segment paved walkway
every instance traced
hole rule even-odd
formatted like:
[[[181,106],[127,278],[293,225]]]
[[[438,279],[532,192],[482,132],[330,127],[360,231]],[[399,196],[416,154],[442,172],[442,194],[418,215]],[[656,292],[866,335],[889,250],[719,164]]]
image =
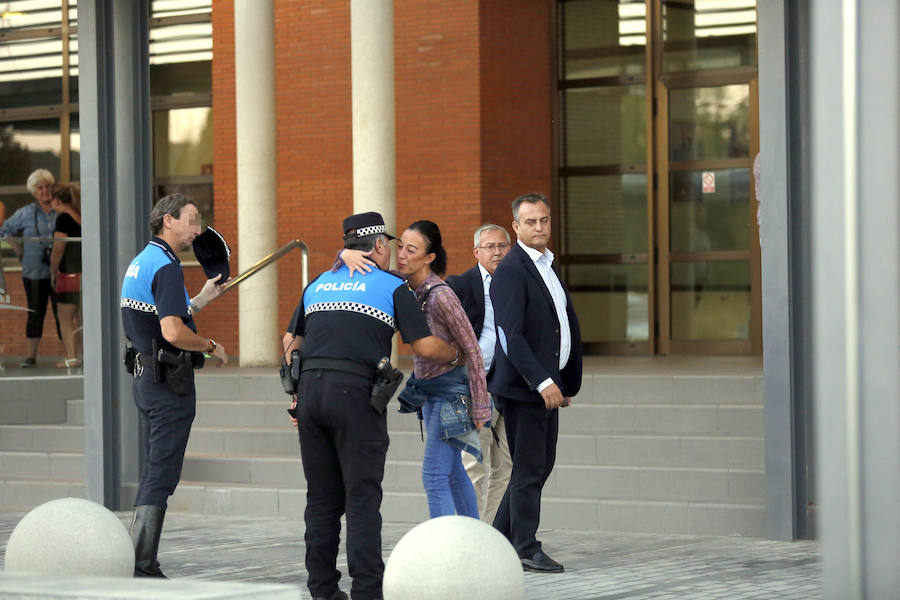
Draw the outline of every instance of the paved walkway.
[[[526,600],[709,599],[814,599],[822,597],[818,542],[783,543],[756,539],[607,533],[548,530],[539,534],[548,553],[566,566],[565,574],[525,574]],[[299,598],[306,599],[302,518],[288,520],[184,514],[169,514],[161,541],[160,562],[170,577],[209,580],[297,584]],[[385,524],[383,537],[385,558],[410,525]],[[5,549],[6,543],[21,514],[0,514],[0,548]],[[345,553],[339,557],[343,588],[349,587]],[[131,513],[121,512],[121,517],[127,526]]]

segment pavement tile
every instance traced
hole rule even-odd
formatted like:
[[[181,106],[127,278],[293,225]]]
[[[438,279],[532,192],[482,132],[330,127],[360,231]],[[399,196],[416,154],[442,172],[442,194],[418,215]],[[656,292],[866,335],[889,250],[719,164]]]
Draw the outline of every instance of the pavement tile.
[[[563,574],[525,573],[525,600],[646,600],[723,599],[734,600],[798,598],[815,600],[823,595],[818,541],[777,542],[752,538],[612,533],[549,529],[538,532],[546,552],[567,567]],[[167,514],[159,559],[169,577],[197,580],[295,584],[304,589],[300,598],[306,600],[303,537],[304,527],[302,519],[291,517],[275,519],[171,512]],[[396,543],[413,525],[384,523],[383,542],[385,561]],[[0,553],[4,552],[7,540],[23,513],[0,513]],[[337,567],[344,573],[341,583],[343,589],[350,587],[343,541]],[[126,525],[130,522],[130,511],[117,513]]]

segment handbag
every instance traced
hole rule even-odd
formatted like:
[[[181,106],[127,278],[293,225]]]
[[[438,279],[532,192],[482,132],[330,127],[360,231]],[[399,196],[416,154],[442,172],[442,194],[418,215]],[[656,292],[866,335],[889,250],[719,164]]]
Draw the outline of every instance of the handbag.
[[[71,273],[73,274],[59,272],[57,276],[55,293],[78,293],[82,290],[80,284],[81,274],[79,273]]]

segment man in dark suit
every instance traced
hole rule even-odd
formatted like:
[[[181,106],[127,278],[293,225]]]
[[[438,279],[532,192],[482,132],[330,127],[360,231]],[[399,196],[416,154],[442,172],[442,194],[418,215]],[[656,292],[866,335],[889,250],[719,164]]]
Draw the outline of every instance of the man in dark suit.
[[[554,466],[558,431],[558,408],[568,406],[580,389],[582,372],[582,352],[579,325],[571,300],[556,271],[552,253],[547,249],[551,228],[549,203],[544,195],[526,194],[513,201],[513,227],[518,239],[507,256],[496,269],[490,289],[498,338],[493,368],[488,376],[488,387],[505,419],[508,442],[513,462],[511,478],[493,525],[510,540],[518,554],[525,570],[540,572],[562,572],[564,567],[544,553],[536,534],[539,525],[542,489]]]
[[[496,344],[496,330],[494,324],[494,313],[489,294],[490,284],[496,268],[509,251],[511,238],[504,228],[494,224],[485,224],[476,231],[474,237],[474,254],[478,264],[461,275],[449,276],[446,281],[458,297],[471,323],[480,346],[484,362],[485,372],[489,372],[493,361]],[[492,523],[506,489],[510,477],[512,464],[506,439],[504,419],[497,411],[493,409],[492,426],[483,428],[478,435],[484,457],[483,462],[479,462],[469,453],[463,452],[463,464],[475,488],[480,518],[485,522]]]

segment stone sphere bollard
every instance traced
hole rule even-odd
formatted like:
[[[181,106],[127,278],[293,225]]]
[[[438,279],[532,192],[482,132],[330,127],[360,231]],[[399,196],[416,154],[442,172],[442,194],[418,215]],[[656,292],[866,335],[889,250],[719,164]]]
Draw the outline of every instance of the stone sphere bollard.
[[[521,600],[524,595],[524,575],[520,560],[515,550],[504,536],[491,526],[476,519],[462,516],[445,516],[423,522],[405,534],[396,546],[387,561],[383,582],[383,593],[385,600]]]
[[[64,498],[51,501],[36,507],[23,517],[10,535],[5,554],[5,568],[6,572],[133,577],[134,568],[134,550],[129,533],[116,515],[100,504],[79,498]]]

